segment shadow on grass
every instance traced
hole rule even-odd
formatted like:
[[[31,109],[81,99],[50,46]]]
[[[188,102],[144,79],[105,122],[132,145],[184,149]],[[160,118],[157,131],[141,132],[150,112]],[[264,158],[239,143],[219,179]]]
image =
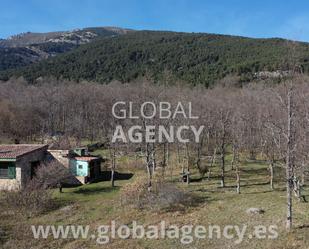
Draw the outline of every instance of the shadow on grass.
[[[204,178],[202,177],[198,178],[191,178],[190,181],[192,183],[196,182],[200,182],[204,180]]]
[[[254,165],[252,166],[259,165],[268,165],[269,163],[269,162],[265,160],[253,159],[248,159],[244,161],[247,165]]]
[[[190,182],[209,182],[213,180],[219,180],[221,179],[219,175],[215,175],[208,177],[209,176],[205,176],[197,178],[190,178]],[[229,178],[228,176],[225,178]]]
[[[266,190],[264,191],[258,191],[243,193],[243,194],[247,195],[258,194],[262,194],[266,193],[275,192],[271,190]]]
[[[270,182],[263,182],[261,183],[256,183],[242,184],[241,187],[245,187],[256,186],[261,186],[270,185]]]
[[[210,189],[204,188],[206,189],[202,188],[200,188],[195,190],[194,189],[194,193],[196,190],[196,192],[209,193],[218,193],[218,190],[216,189]]]
[[[301,225],[295,228],[298,229],[309,229],[309,224],[304,224],[302,225]]]
[[[266,175],[268,174],[268,170],[265,168],[260,168],[258,169],[241,169],[241,173],[247,174],[250,175],[263,175],[267,174]]]
[[[107,187],[101,187],[85,188],[81,188],[77,189],[71,193],[78,194],[87,195],[103,193],[107,193],[115,191],[120,189],[120,187],[118,186],[113,187],[109,186]]]
[[[305,195],[303,195],[303,197],[305,200],[305,202],[309,202],[307,201],[309,198],[309,194]]]
[[[115,170],[114,177],[115,181],[123,180],[127,180],[131,179],[134,175],[135,174],[129,173],[120,173],[116,171]],[[111,179],[111,171],[103,171],[98,179],[97,179],[91,182],[93,183],[105,181],[110,181]]]
[[[211,199],[210,197],[206,196],[202,196],[192,195],[191,197],[191,201],[187,203],[188,205],[189,203],[190,207],[197,207],[206,202],[208,202],[209,203]]]

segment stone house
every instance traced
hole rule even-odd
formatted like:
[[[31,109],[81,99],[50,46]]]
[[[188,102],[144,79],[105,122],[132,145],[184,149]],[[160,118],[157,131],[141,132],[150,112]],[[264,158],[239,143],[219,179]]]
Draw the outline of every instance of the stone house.
[[[19,144],[17,145],[0,145],[0,190],[15,190],[23,188],[27,183],[34,176],[36,168],[43,162],[45,158],[47,153],[48,145],[24,144]]]

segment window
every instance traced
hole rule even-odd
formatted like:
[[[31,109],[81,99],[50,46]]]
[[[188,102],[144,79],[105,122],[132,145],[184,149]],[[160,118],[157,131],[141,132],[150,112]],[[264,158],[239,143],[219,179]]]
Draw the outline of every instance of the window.
[[[11,162],[0,162],[0,178],[5,179],[15,179],[16,177],[16,170],[15,163]]]
[[[78,165],[78,167],[79,169],[83,169],[83,165]]]
[[[8,173],[8,165],[4,164],[0,164],[0,178],[9,178]]]

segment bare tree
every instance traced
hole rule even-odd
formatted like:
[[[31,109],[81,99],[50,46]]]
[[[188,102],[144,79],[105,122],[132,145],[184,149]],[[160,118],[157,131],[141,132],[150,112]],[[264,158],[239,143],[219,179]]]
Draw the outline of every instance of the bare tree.
[[[31,186],[36,186],[34,187],[38,189],[41,188],[45,189],[52,188],[59,188],[59,192],[62,193],[63,184],[68,183],[70,183],[70,179],[72,175],[69,170],[62,165],[58,162],[54,160],[53,161],[47,162],[38,167],[38,169],[36,170],[34,179],[32,180],[34,184]]]

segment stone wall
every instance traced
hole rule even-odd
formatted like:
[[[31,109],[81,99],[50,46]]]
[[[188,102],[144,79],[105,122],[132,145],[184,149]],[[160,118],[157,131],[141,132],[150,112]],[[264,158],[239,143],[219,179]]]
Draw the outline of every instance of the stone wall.
[[[16,167],[16,179],[0,179],[0,190],[17,190],[21,188],[21,169],[20,167]]]
[[[45,158],[46,153],[46,149],[43,148],[18,157],[15,163],[16,169],[16,178],[14,179],[0,179],[0,190],[17,190],[24,187],[31,178],[31,162],[35,162],[38,161],[42,162]]]
[[[21,169],[21,187],[23,188],[31,178],[31,162],[33,162],[40,161],[40,162],[44,161],[46,154],[46,149],[40,149],[22,156],[22,157],[17,160],[16,163],[16,167],[20,167]]]

